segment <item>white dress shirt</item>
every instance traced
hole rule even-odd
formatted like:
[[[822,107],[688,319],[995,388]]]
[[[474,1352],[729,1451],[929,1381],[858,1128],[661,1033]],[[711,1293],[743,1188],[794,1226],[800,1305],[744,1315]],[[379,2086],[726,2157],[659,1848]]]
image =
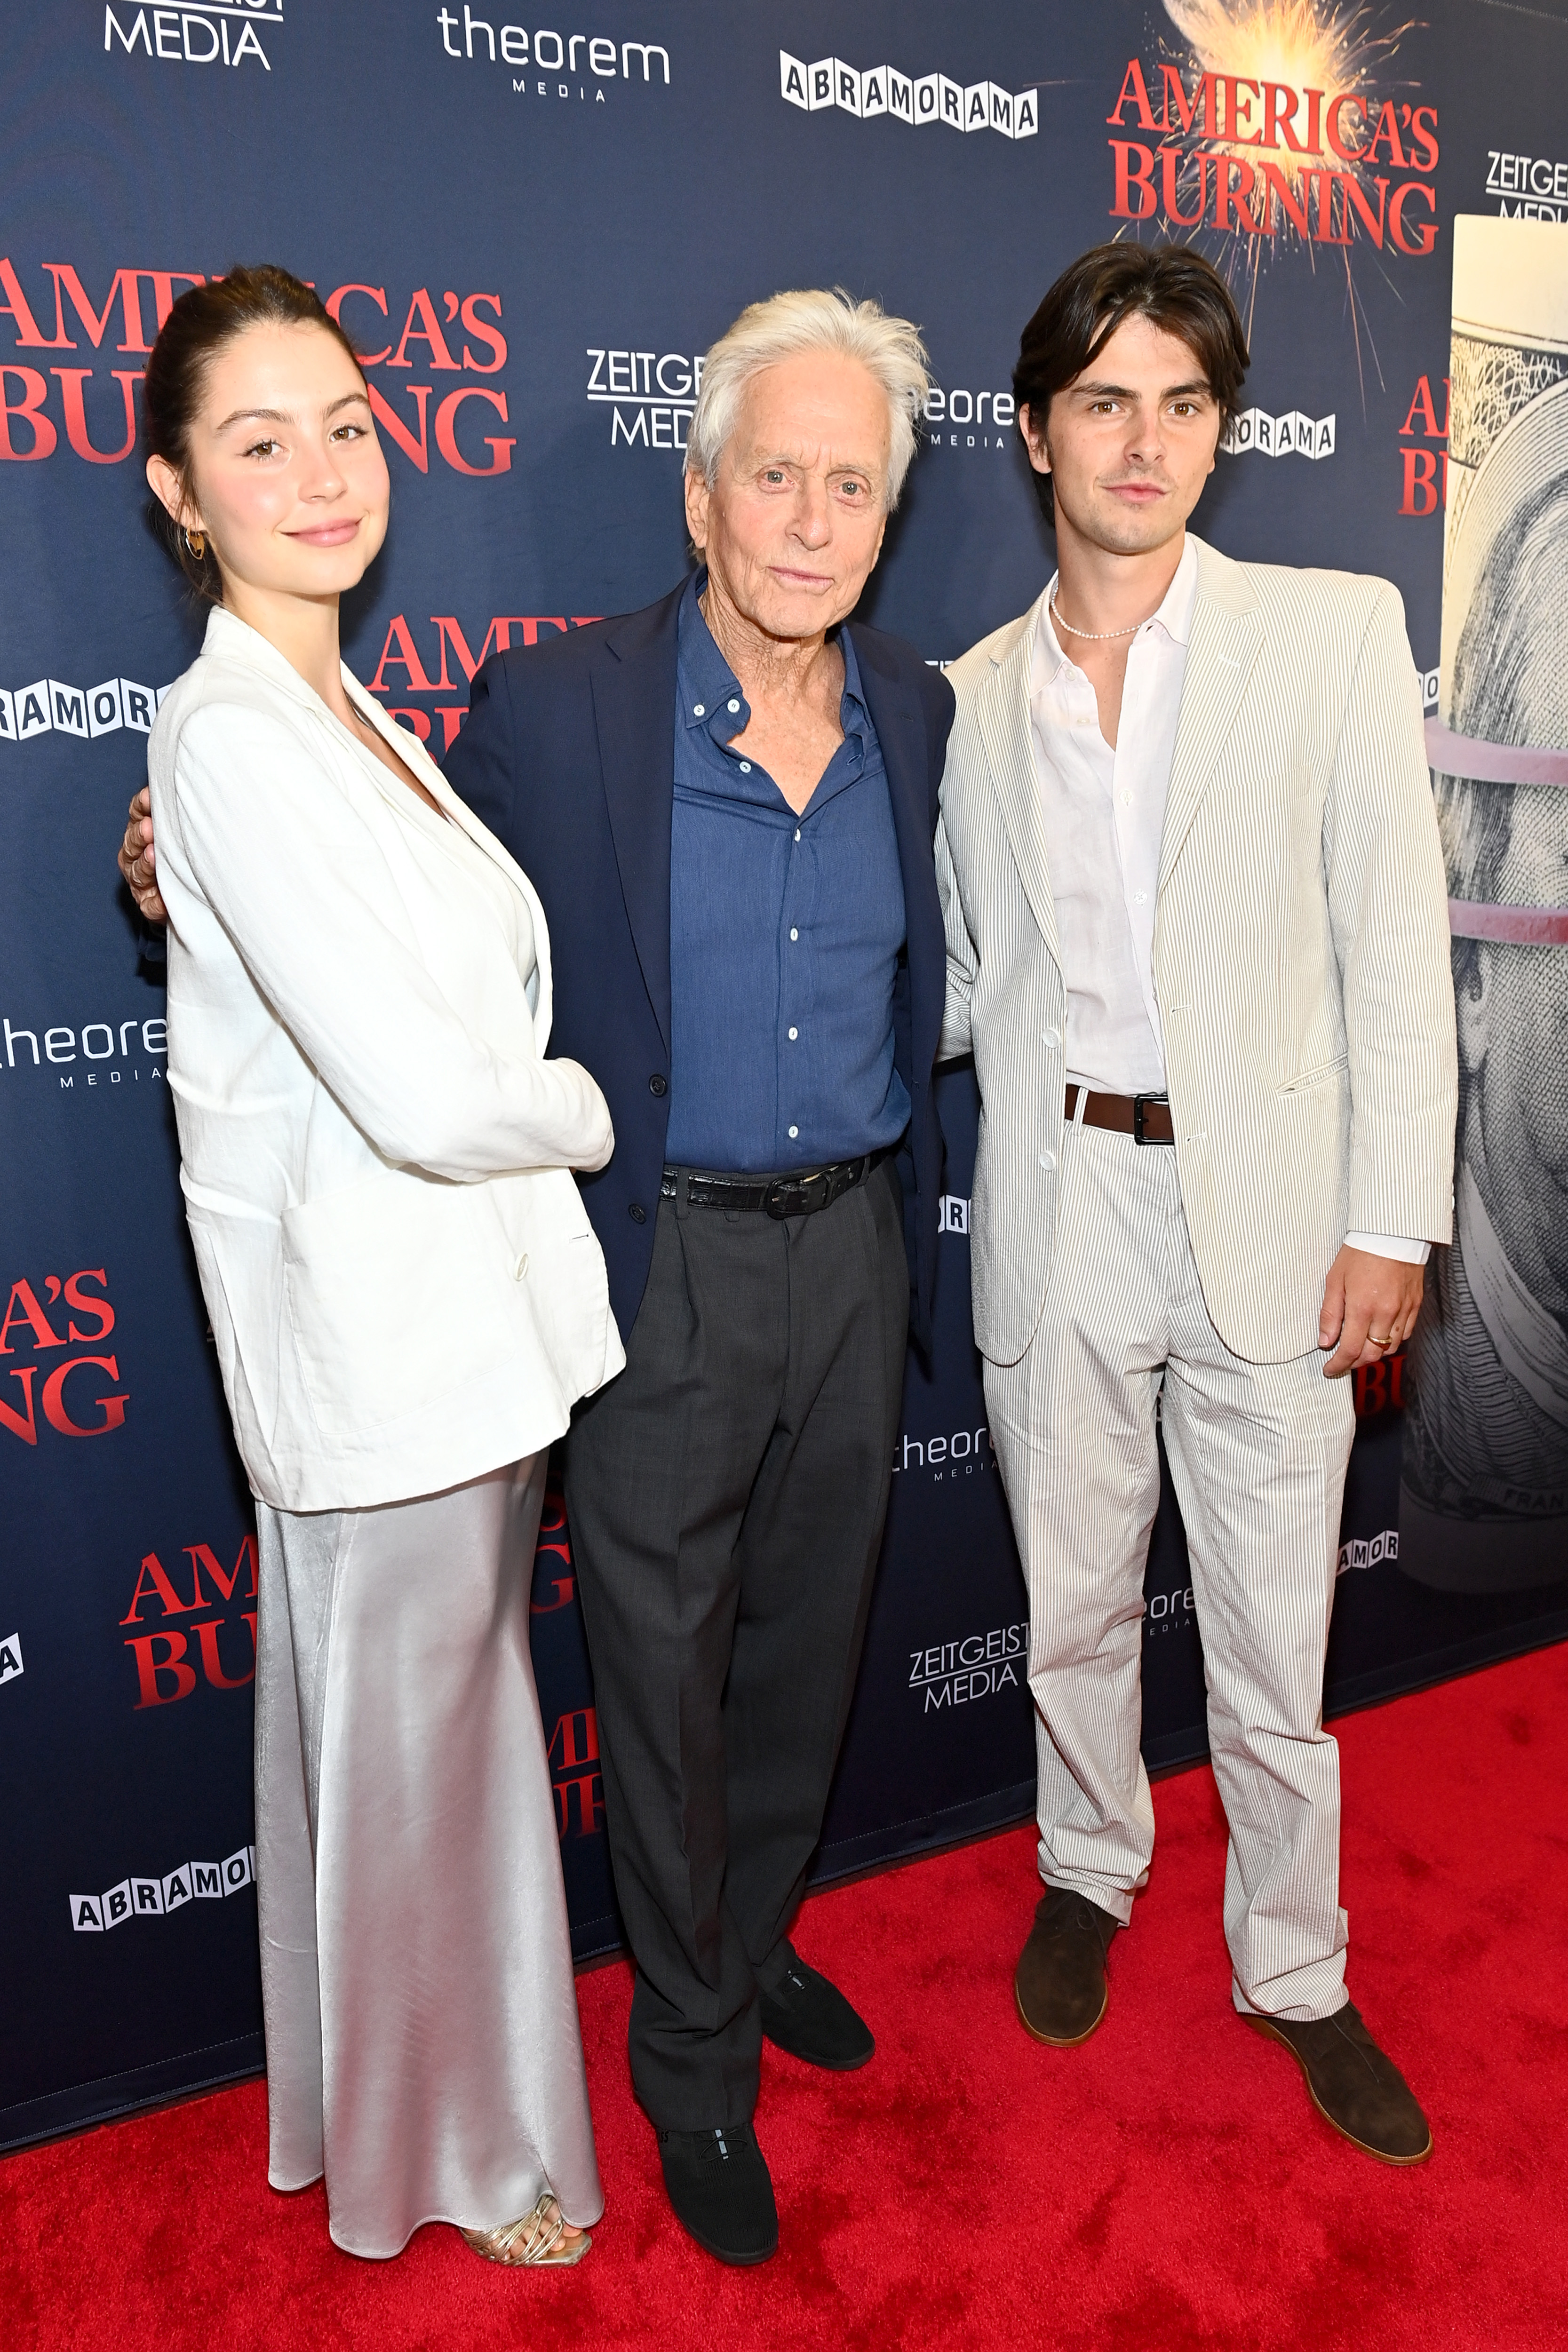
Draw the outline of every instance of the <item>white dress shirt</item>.
[[[1031,658],[1030,699],[1036,772],[1046,815],[1050,874],[1067,996],[1065,1056],[1068,1083],[1121,1096],[1165,1093],[1162,1028],[1153,980],[1152,950],[1163,831],[1198,581],[1196,547],[1189,538],[1162,604],[1131,638],[1115,749],[1101,732],[1095,688],[1061,645],[1050,617],[1058,580],[1042,604]],[[1399,1237],[1351,1232],[1344,1238],[1354,1248],[1424,1265],[1430,1244]]]

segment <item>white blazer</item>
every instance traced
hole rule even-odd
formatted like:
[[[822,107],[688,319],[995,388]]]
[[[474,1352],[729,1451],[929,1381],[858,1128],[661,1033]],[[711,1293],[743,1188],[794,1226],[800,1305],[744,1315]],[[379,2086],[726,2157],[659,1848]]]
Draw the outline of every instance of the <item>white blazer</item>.
[[[510,880],[531,919],[537,970],[522,971],[500,919],[477,921],[474,894],[398,808],[409,791],[354,740],[270,643],[225,610],[210,616],[203,652],[161,706],[148,748],[159,881],[169,916],[169,1079],[175,1101],[187,1218],[239,1450],[256,1496],[289,1512],[370,1507],[444,1489],[541,1449],[567,1428],[571,1407],[625,1364],[600,1253],[570,1169],[602,1167],[614,1147],[608,1110],[595,1079],[572,1061],[543,1059],[552,1008],[544,913],[526,877],[447,786],[432,760],[343,670],[344,686],[447,814]]]
[[[1198,587],[1163,827],[1152,955],[1183,1204],[1208,1313],[1231,1350],[1253,1362],[1285,1361],[1315,1348],[1324,1278],[1349,1230],[1447,1241],[1451,1229],[1457,1066],[1445,872],[1423,744],[1421,709],[1397,592],[1373,577],[1234,562],[1198,540]],[[1020,1360],[1038,1322],[1052,1266],[1064,1097],[1065,986],[1031,737],[1028,660],[1038,606],[972,648],[948,673],[958,700],[943,782],[936,854],[950,958],[942,1055],[973,1054],[983,1108],[971,1223],[974,1323],[982,1353],[1001,1365]]]

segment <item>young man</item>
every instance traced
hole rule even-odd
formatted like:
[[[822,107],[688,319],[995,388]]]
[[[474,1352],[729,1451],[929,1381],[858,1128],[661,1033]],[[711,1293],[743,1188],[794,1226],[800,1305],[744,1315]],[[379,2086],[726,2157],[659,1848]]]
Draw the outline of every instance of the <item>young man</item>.
[[[1057,2047],[1082,2042],[1105,2013],[1108,1948],[1148,1876],[1154,1822],[1139,1747],[1142,1574],[1158,1493],[1157,1415],[1184,1515],[1207,1673],[1212,1756],[1231,1832],[1224,1914],[1237,2011],[1296,2054],[1318,2106],[1352,2142],[1389,2162],[1418,2162],[1432,2145],[1422,2110],[1346,1997],[1336,1744],[1321,1728],[1321,1684],[1353,1409],[1346,1373],[1400,1347],[1415,1318],[1428,1244],[1449,1238],[1457,1070],[1445,881],[1400,599],[1377,579],[1232,562],[1185,531],[1248,362],[1239,320],[1223,280],[1194,252],[1112,245],[1087,253],[1057,281],[1025,331],[1014,389],[1060,568],[1037,604],[960,660],[937,849],[950,957],[943,1054],[973,1053],[984,1110],[972,1220],[974,1315],[992,1428],[1029,1588],[1043,1896],[1016,1973],[1017,2009],[1030,2033]]]

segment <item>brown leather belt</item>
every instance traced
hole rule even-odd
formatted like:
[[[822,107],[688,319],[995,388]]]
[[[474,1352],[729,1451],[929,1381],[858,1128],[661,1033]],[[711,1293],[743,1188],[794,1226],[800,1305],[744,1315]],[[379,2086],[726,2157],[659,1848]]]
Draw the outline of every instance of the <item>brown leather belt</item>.
[[[1068,1121],[1076,1121],[1079,1094],[1085,1096],[1082,1124],[1133,1137],[1139,1144],[1173,1145],[1175,1139],[1168,1097],[1162,1095],[1142,1095],[1131,1097],[1091,1091],[1068,1083],[1065,1095],[1065,1115]]]

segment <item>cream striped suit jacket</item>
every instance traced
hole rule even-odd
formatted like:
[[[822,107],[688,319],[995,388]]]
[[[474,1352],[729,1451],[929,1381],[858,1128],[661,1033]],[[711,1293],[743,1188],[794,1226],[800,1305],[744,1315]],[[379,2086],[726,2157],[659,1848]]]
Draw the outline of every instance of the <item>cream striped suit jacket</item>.
[[[1445,873],[1424,751],[1421,712],[1400,597],[1374,577],[1235,562],[1198,540],[1198,585],[1164,824],[1152,955],[1183,1201],[1207,1309],[1227,1347],[1252,1362],[1285,1361],[1315,1347],[1324,1277],[1348,1230],[1447,1241],[1451,1228],[1457,1068]],[[973,1054],[983,1103],[971,1223],[974,1328],[983,1354],[1001,1365],[1020,1360],[1038,1322],[1051,1265],[1064,1102],[1065,990],[1031,736],[1028,666],[1038,605],[974,646],[948,673],[957,697],[936,845],[950,963],[942,1055]]]

